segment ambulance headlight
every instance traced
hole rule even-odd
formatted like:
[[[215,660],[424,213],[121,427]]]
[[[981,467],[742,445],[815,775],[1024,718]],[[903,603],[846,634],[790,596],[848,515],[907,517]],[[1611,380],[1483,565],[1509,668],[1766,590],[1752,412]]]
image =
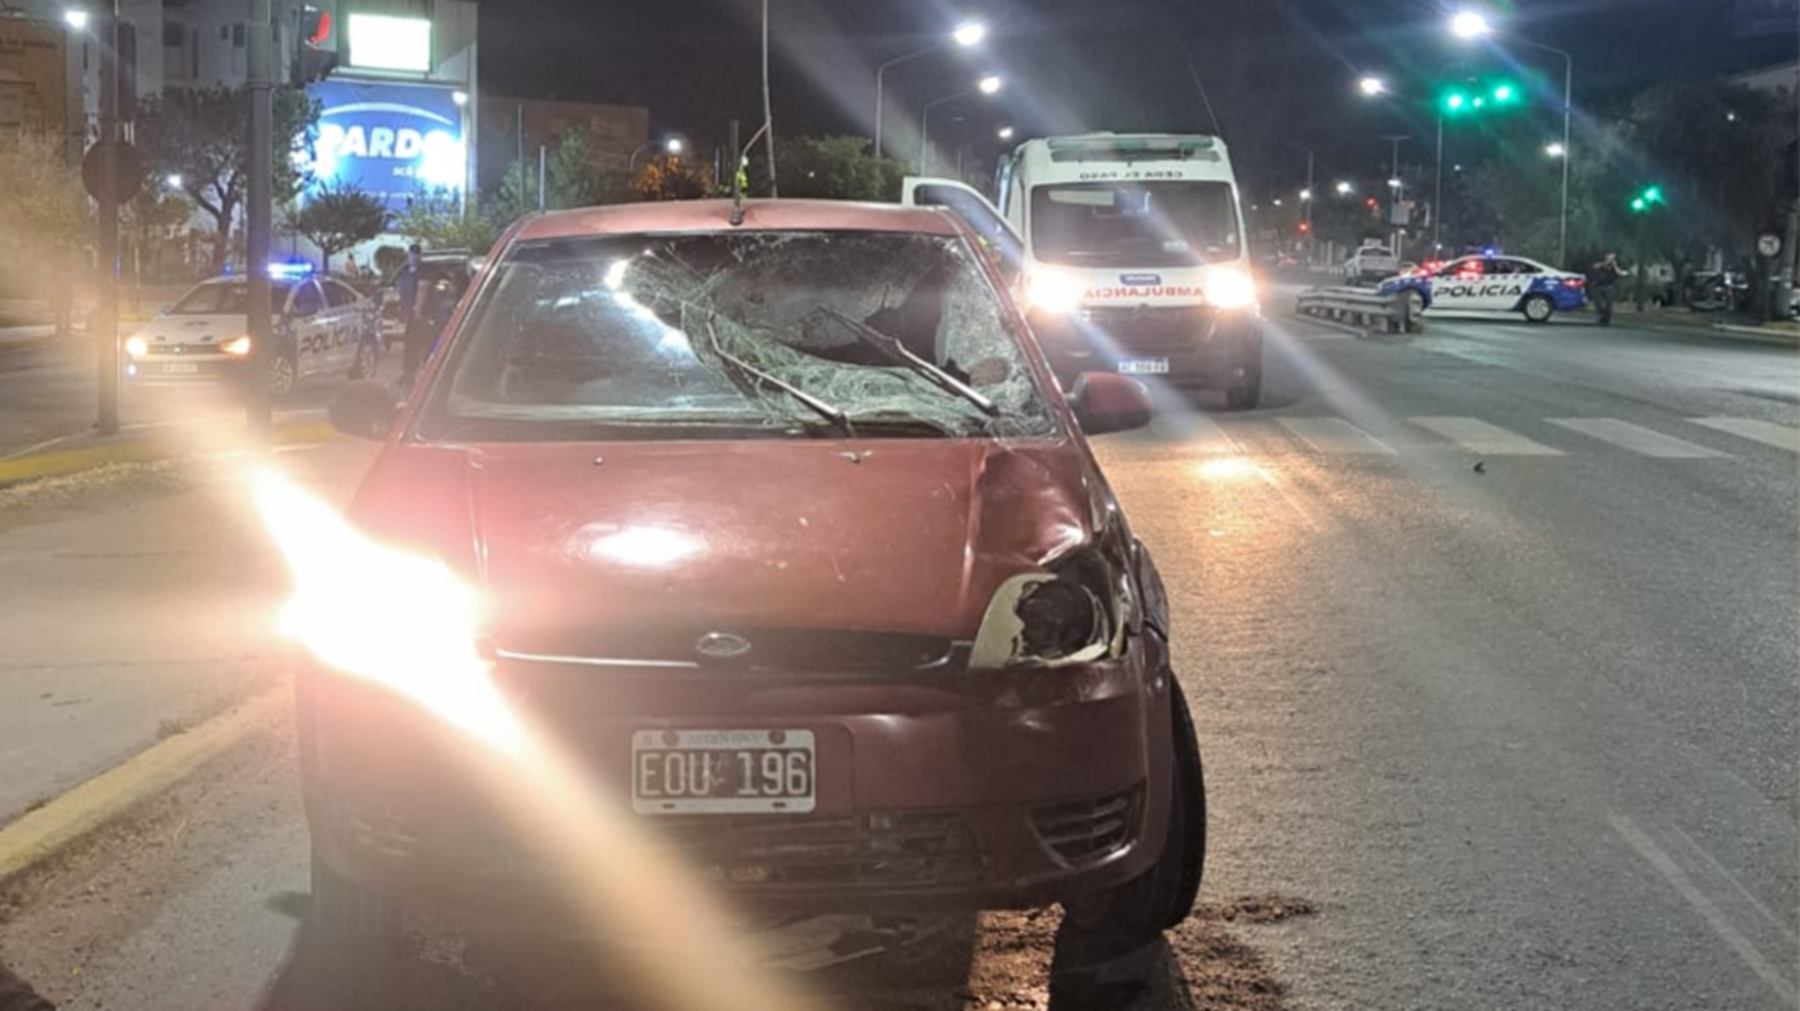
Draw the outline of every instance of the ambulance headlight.
[[[1241,309],[1255,304],[1257,297],[1254,281],[1248,273],[1240,269],[1227,267],[1216,267],[1208,270],[1203,281],[1204,296],[1209,305],[1224,309]]]
[[[1078,308],[1085,293],[1085,285],[1080,277],[1068,272],[1051,269],[1035,269],[1027,274],[1025,288],[1025,301],[1028,309],[1059,315],[1071,312]]]
[[[125,353],[131,358],[136,359],[144,357],[148,354],[149,348],[145,339],[139,335],[134,335],[127,338],[124,345]]]

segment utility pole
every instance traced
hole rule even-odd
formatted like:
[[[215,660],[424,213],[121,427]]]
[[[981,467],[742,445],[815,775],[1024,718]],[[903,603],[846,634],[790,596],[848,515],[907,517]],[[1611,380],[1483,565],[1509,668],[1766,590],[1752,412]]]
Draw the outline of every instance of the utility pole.
[[[1314,167],[1315,163],[1315,152],[1311,149],[1307,149],[1307,174],[1305,208],[1307,266],[1312,265],[1316,244],[1313,232],[1313,207],[1316,199]]]
[[[1403,251],[1401,237],[1403,230],[1397,220],[1398,210],[1403,205],[1404,189],[1398,162],[1400,144],[1411,139],[1409,135],[1386,135],[1380,138],[1389,142],[1392,146],[1390,165],[1390,177],[1397,185],[1389,186],[1390,198],[1389,224],[1390,228],[1390,244],[1393,253],[1398,259]]]
[[[272,234],[273,114],[273,57],[271,0],[249,0],[247,25],[247,83],[250,106],[248,146],[248,196],[246,206],[246,258],[245,271],[250,347],[246,398],[246,423],[253,445],[267,446],[271,435],[271,377],[274,360],[272,313],[269,267]],[[297,369],[297,361],[288,366]]]
[[[772,104],[770,82],[769,49],[769,0],[762,0],[761,68],[764,120],[763,131],[766,148],[771,198],[778,197],[775,145],[772,123]]]
[[[109,0],[103,13],[100,40],[99,120],[102,180],[106,180],[97,197],[99,296],[94,328],[96,332],[98,380],[98,429],[103,436],[119,432],[120,346],[118,331],[120,242],[118,194],[112,184],[117,174],[117,155],[119,139],[119,65],[118,54],[119,20],[117,0]]]

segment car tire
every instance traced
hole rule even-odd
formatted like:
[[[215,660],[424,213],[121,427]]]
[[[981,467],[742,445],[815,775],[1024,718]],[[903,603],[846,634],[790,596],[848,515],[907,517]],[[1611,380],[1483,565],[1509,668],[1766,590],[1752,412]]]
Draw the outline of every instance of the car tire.
[[[328,1007],[350,1011],[374,1011],[394,1006],[392,990],[396,984],[401,962],[401,911],[398,903],[373,893],[336,873],[315,854],[311,863],[311,904],[304,938],[322,973],[318,985],[327,991]]]
[[[278,352],[271,361],[269,367],[269,391],[273,401],[280,401],[291,395],[297,383],[297,373],[293,357],[283,352]]]
[[[1423,293],[1414,288],[1407,290],[1406,297],[1409,309],[1409,315],[1416,320],[1426,309]]]
[[[1225,398],[1228,409],[1236,411],[1249,410],[1256,408],[1260,400],[1262,381],[1262,370],[1260,362],[1247,369],[1244,376],[1234,381],[1225,391]]]
[[[372,375],[376,367],[376,350],[371,340],[365,338],[358,343],[348,374],[348,378],[353,381],[367,378]]]
[[[1521,310],[1526,320],[1536,324],[1541,324],[1549,322],[1555,311],[1555,304],[1549,296],[1540,293],[1527,296],[1522,305]]]
[[[1060,942],[1081,953],[1080,962],[1104,963],[1145,947],[1185,920],[1195,905],[1203,876],[1206,840],[1206,812],[1203,765],[1192,716],[1179,683],[1171,674],[1173,782],[1172,806],[1163,851],[1156,864],[1142,875],[1114,887],[1066,905]]]

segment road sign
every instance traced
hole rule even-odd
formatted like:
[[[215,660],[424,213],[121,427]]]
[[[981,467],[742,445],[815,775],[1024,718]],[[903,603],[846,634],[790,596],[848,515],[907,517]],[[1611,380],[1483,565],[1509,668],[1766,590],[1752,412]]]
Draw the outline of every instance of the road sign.
[[[120,203],[128,202],[142,189],[144,170],[141,156],[132,145],[122,142],[116,145],[113,164],[114,170],[110,188],[112,198]],[[89,148],[82,161],[81,174],[86,191],[97,200],[103,198],[103,168],[104,154],[101,143],[96,143]]]
[[[1759,236],[1757,243],[1758,254],[1764,257],[1774,257],[1781,251],[1781,238],[1773,233],[1766,233]]]

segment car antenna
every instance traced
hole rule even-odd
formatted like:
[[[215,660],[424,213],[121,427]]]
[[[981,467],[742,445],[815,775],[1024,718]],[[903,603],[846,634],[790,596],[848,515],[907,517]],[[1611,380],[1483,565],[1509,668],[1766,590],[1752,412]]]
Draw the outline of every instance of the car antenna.
[[[732,176],[732,195],[733,203],[730,215],[730,223],[734,228],[743,225],[745,214],[743,203],[743,154],[739,147],[739,120],[731,119],[729,127],[729,150],[733,153]]]

